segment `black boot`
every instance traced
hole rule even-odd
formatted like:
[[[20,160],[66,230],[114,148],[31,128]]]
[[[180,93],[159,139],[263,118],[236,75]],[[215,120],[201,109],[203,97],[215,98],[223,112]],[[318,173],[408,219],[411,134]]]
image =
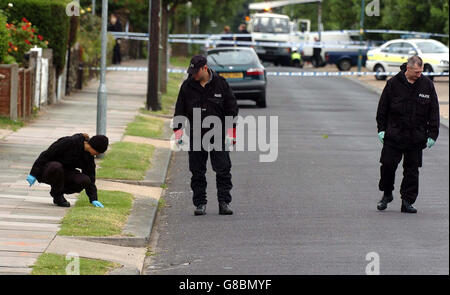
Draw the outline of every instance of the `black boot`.
[[[385,192],[383,195],[382,199],[378,202],[377,207],[377,209],[381,211],[386,209],[388,203],[392,202],[393,198],[392,192]]]
[[[233,213],[233,211],[229,208],[229,204],[224,202],[220,202],[219,205],[219,214],[222,215],[232,215]]]
[[[401,212],[408,213],[417,213],[417,209],[412,206],[408,201],[402,199],[402,201]]]
[[[70,203],[64,198],[64,196],[60,195],[62,196],[54,197],[53,199],[53,203],[58,206],[63,207],[70,207]]]
[[[194,215],[205,215],[206,213],[206,204],[202,204],[198,206],[197,206],[194,212]]]

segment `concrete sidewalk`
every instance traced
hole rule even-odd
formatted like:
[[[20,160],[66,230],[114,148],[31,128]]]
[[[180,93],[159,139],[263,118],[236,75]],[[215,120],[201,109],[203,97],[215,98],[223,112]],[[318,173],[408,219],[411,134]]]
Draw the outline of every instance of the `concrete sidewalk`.
[[[83,90],[65,98],[61,103],[46,107],[41,111],[39,117],[16,132],[2,132],[0,138],[0,274],[29,274],[31,270],[30,266],[34,264],[38,256],[46,251],[56,235],[60,227],[60,222],[68,209],[53,205],[49,194],[50,186],[36,183],[31,189],[25,180],[35,159],[44,150],[53,142],[60,137],[82,132],[87,133],[91,136],[96,134],[96,110],[98,81],[92,81]],[[110,144],[121,140],[127,124],[132,121],[138,113],[139,108],[144,106],[147,83],[147,74],[143,72],[107,72],[108,105],[107,120],[107,135],[110,140]],[[145,255],[145,249],[129,249],[125,247],[118,247],[123,248],[123,257],[127,257],[127,253]],[[124,62],[121,66],[146,66],[146,60]],[[78,194],[67,195],[69,202],[73,205]],[[118,251],[116,247],[113,251]]]

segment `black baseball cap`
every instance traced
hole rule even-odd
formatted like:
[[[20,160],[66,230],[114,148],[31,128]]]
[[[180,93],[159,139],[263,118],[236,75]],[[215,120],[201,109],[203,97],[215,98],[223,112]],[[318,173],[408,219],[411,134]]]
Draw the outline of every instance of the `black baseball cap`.
[[[207,64],[207,60],[205,56],[201,55],[196,55],[191,59],[189,67],[187,71],[188,74],[192,75],[198,72],[198,70]]]

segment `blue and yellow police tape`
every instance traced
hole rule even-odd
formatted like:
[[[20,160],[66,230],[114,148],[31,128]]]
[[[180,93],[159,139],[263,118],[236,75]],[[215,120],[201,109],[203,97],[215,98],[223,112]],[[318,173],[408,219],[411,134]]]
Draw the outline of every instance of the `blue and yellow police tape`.
[[[330,72],[310,71],[288,72],[282,72],[268,71],[266,76],[303,76],[312,77],[335,76],[391,76],[395,75],[399,72],[354,72],[350,71],[344,72]],[[111,66],[106,68],[107,71],[134,71],[141,72],[139,71],[147,72],[149,68],[145,67],[115,67]],[[450,72],[423,72],[423,75],[430,76],[448,76]],[[186,69],[179,69],[169,68],[168,71],[170,73],[186,73]],[[100,67],[92,67],[89,69],[96,70],[100,70]],[[81,66],[80,69],[84,69]]]
[[[398,30],[374,29],[367,29],[362,31],[365,33],[374,33],[393,34],[416,35],[426,36],[443,37],[449,37],[448,34],[425,32]],[[249,37],[253,35],[249,34],[169,34],[169,38],[186,38],[190,39],[199,38],[212,38],[233,37],[231,38],[240,37]],[[149,35],[148,33],[121,32],[110,32],[111,34],[125,38],[128,36],[139,37],[144,37],[148,39]],[[329,31],[325,31],[319,32],[323,35],[340,33],[355,34],[359,34],[361,30],[333,30]],[[306,34],[299,32],[293,32],[288,35],[296,35],[300,36]],[[284,33],[272,33],[269,35],[287,35]],[[318,32],[311,32],[308,34],[318,34]]]

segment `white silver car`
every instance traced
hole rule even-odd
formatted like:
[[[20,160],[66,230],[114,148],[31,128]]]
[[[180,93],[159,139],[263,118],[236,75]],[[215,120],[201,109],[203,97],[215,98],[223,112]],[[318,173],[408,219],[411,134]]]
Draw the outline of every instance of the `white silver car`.
[[[367,54],[366,68],[371,71],[378,72],[397,72],[400,70],[400,66],[412,55],[418,55],[424,60],[424,72],[449,72],[449,48],[440,42],[432,39],[396,39],[387,42],[379,47],[368,51]],[[377,80],[385,80],[387,76],[383,75],[375,76]]]

